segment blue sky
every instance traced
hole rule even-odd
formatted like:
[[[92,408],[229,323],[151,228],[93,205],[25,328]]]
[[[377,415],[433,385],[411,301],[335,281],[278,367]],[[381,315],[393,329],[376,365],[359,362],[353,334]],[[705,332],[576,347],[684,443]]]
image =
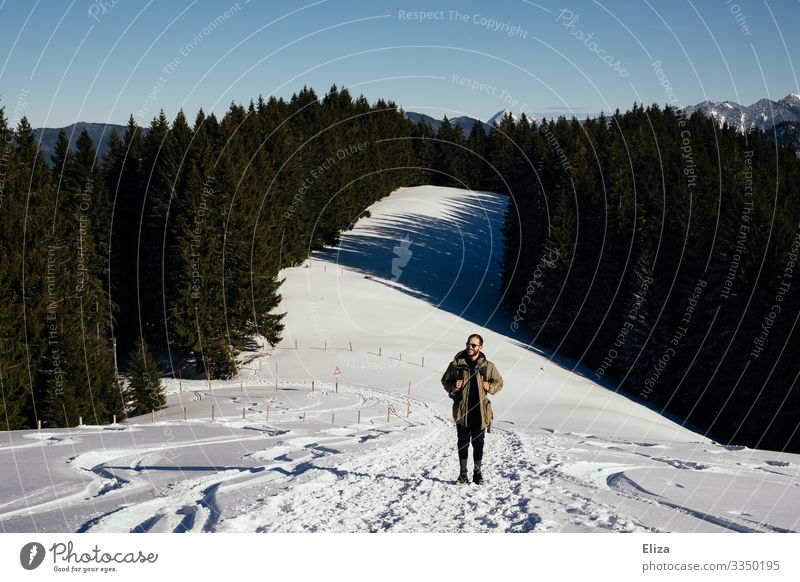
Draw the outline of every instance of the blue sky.
[[[582,117],[617,108],[625,110],[635,102],[689,105],[711,98],[749,104],[764,96],[775,100],[799,91],[797,70],[800,66],[800,0],[753,2],[743,0],[603,2],[562,0],[557,3],[519,0],[440,2],[402,1],[347,2],[339,0],[276,1],[238,0],[153,1],[113,0],[0,0],[0,104],[12,122],[26,114],[34,127],[59,127],[78,121],[124,123],[131,114],[144,125],[162,108],[171,119],[182,107],[191,120],[200,107],[222,114],[232,100],[245,103],[259,95],[287,97],[307,84],[322,94],[334,83],[372,100],[390,98],[407,110],[424,112],[437,117],[465,114],[486,119],[498,110],[529,111],[539,116],[566,113]],[[655,73],[655,62],[660,61],[661,76]]]

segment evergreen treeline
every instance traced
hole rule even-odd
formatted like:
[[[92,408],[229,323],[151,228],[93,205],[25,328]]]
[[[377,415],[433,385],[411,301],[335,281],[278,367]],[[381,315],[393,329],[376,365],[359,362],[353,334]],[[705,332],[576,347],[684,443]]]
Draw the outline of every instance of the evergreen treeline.
[[[283,267],[299,264],[314,249],[333,242],[374,202],[398,187],[419,181],[411,138],[417,131],[393,103],[381,101],[371,104],[334,87],[322,99],[307,87],[287,101],[273,98],[242,106],[233,103],[221,120],[200,111],[191,124],[181,111],[171,123],[163,113],[153,120],[145,135],[131,118],[124,135],[111,135],[106,156],[98,160],[90,137],[84,131],[73,154],[61,134],[49,168],[37,148],[31,128],[24,118],[12,129],[0,108],[0,295],[0,385],[3,395],[0,411],[4,429],[33,428],[39,420],[47,426],[75,426],[81,416],[85,422],[108,423],[113,415],[142,414],[164,405],[159,373],[177,377],[184,363],[213,378],[227,378],[236,372],[235,355],[259,335],[275,345],[283,329],[277,273]],[[114,344],[122,366],[131,380],[124,391],[116,379]]]
[[[534,124],[504,119],[483,142],[455,135],[455,140],[490,160],[481,177],[474,167],[462,172],[451,158],[442,164],[466,184],[510,193],[512,200],[505,227],[507,242],[504,263],[505,303],[514,316],[511,333],[524,325],[534,332],[538,342],[594,368],[596,377],[612,378],[632,394],[674,414],[722,441],[800,453],[798,377],[800,370],[800,335],[795,329],[800,311],[800,163],[792,149],[779,147],[758,130],[744,136],[699,114],[687,118],[674,109],[635,106],[631,111],[580,123],[562,118]]]
[[[305,260],[310,250],[332,243],[374,202],[398,187],[424,183],[506,192],[511,198],[504,232],[507,240],[503,269],[506,305],[513,317],[510,333],[529,327],[540,343],[593,368],[597,377],[613,379],[626,391],[691,423],[721,441],[799,452],[798,346],[800,225],[800,160],[757,131],[743,136],[698,114],[687,119],[677,110],[635,106],[631,111],[593,120],[503,120],[486,135],[479,123],[467,135],[445,118],[438,133],[423,123],[414,126],[391,101],[371,104],[334,87],[322,98],[306,88],[287,101],[273,98],[244,106],[232,104],[222,119],[199,112],[191,125],[182,112],[171,122],[161,113],[144,134],[131,119],[123,136],[111,135],[106,156],[98,161],[88,135],[81,136],[72,154],[63,135],[48,167],[38,151],[27,120],[10,129],[0,108],[0,287],[0,383],[6,428],[75,424],[79,415],[92,422],[109,422],[111,415],[138,414],[163,404],[157,373],[175,376],[187,362],[202,374],[221,379],[235,373],[235,355],[258,335],[275,344],[282,334],[278,270]],[[125,393],[114,377],[114,341],[131,381]]]
[[[77,425],[81,416],[86,423],[110,422],[114,414],[121,415],[125,407],[115,378],[108,297],[106,286],[109,212],[111,206],[89,136],[80,136],[75,154],[69,152],[65,135],[60,138],[53,156],[54,170],[50,170],[38,150],[31,127],[23,117],[13,133],[0,109],[0,267],[0,386],[3,398],[0,407],[4,428],[34,428],[38,419],[52,426]]]

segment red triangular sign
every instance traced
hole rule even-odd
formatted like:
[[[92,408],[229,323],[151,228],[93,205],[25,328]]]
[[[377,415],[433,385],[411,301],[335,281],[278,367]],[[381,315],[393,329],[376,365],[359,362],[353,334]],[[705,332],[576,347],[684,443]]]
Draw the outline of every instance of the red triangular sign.
[[[337,366],[334,371],[334,375],[340,375],[341,373],[341,369]]]

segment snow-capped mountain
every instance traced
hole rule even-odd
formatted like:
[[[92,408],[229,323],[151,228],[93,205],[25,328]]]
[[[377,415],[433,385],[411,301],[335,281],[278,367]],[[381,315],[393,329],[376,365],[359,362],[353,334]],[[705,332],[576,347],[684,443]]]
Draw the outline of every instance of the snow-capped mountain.
[[[521,121],[523,113],[525,115],[529,122],[535,119],[532,113],[526,112],[518,114],[508,109],[503,109],[495,114],[487,120],[486,124],[490,126],[501,123],[499,122],[509,114],[515,123],[519,123]]]
[[[741,105],[732,101],[725,101],[719,102],[705,101],[696,105],[683,108],[687,116],[697,112],[716,119],[720,125],[727,124],[735,127],[743,133],[755,128],[765,131],[781,123],[789,121],[800,122],[800,94],[790,94],[778,101],[774,101],[764,98],[748,106]]]

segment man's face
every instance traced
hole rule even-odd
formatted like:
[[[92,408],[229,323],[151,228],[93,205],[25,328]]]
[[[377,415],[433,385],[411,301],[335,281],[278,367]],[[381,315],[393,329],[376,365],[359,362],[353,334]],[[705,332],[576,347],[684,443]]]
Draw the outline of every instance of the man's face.
[[[466,345],[467,356],[472,359],[476,359],[480,352],[482,347],[479,340],[475,337],[472,337],[467,340]]]

